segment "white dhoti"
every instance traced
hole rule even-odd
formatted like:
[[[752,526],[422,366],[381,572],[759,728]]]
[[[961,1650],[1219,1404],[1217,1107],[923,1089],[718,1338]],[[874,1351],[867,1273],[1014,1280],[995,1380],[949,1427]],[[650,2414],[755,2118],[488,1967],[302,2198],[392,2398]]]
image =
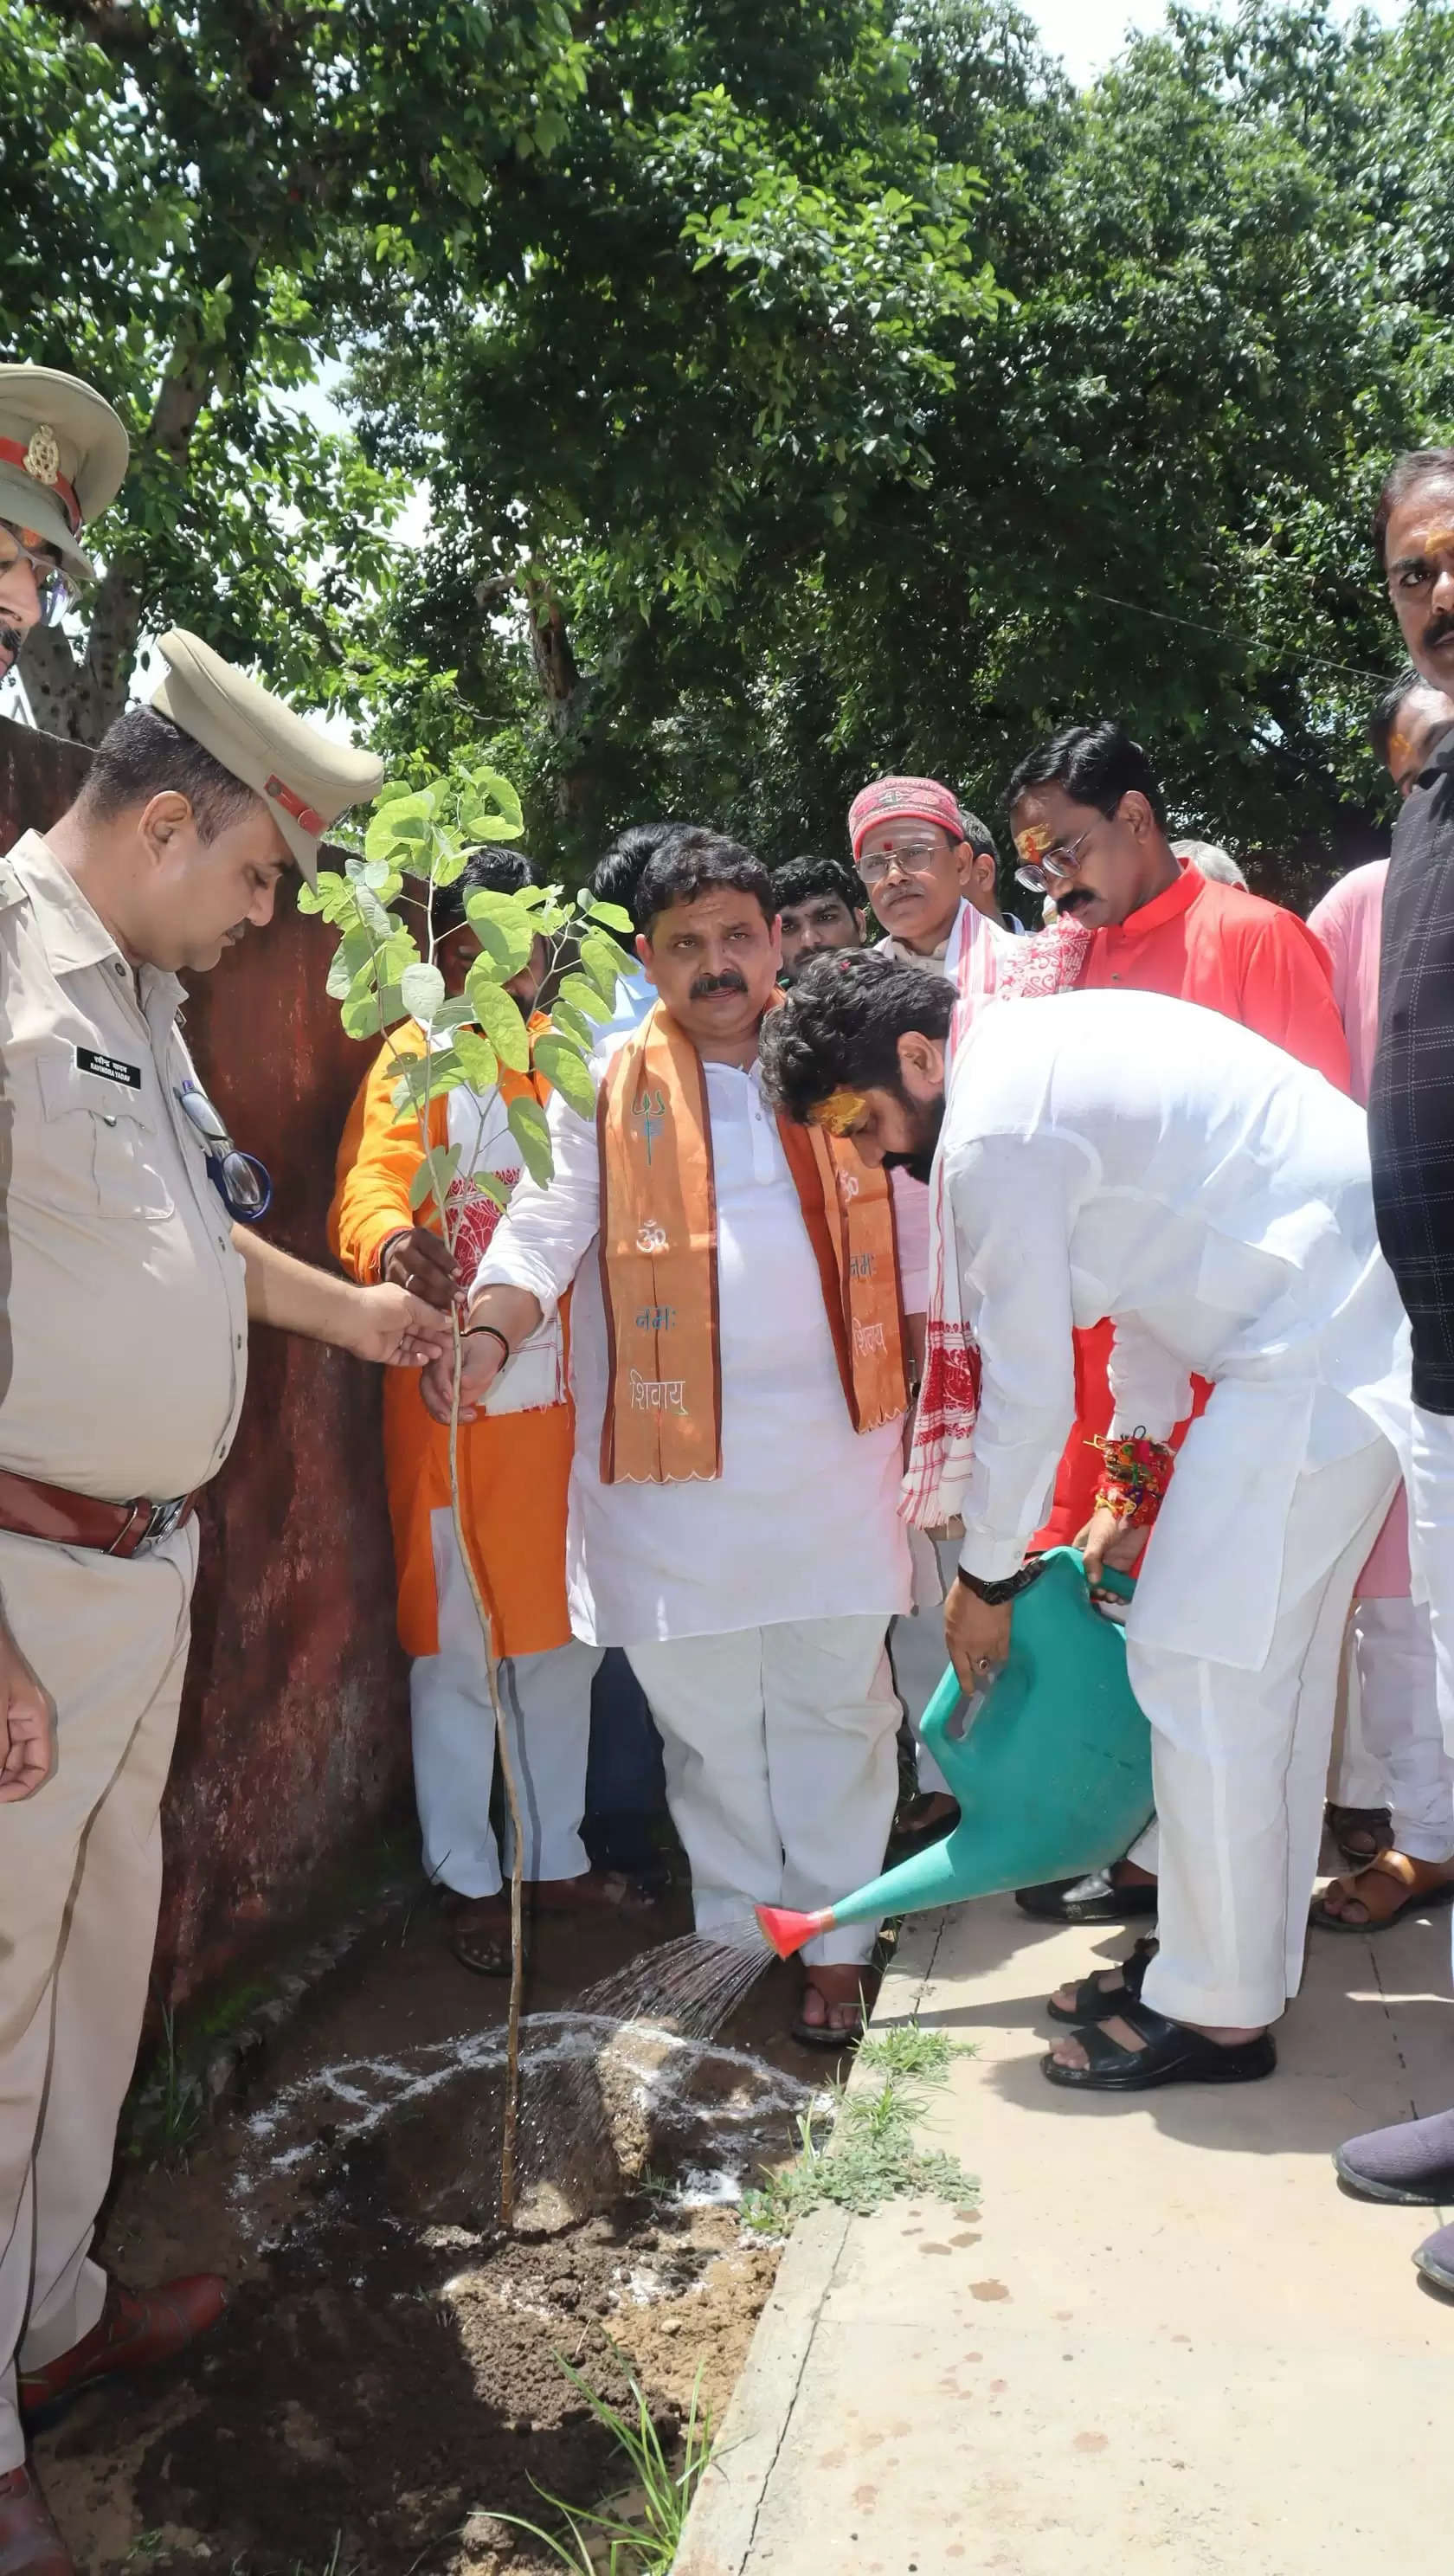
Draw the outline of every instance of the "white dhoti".
[[[1348,1434],[1358,1445],[1296,1476],[1286,1521],[1280,1586],[1270,1648],[1256,1670],[1189,1656],[1138,1643],[1134,1608],[1128,1628],[1128,1671],[1153,1732],[1153,1777],[1159,1826],[1159,1949],[1144,1982],[1146,2004],[1172,2018],[1215,2027],[1262,2028],[1279,2017],[1301,1980],[1309,1903],[1316,1873],[1342,1636],[1353,1586],[1398,1481],[1399,1464],[1391,1444],[1349,1406]],[[1187,1587],[1197,1584],[1199,1568],[1187,1565]],[[1249,1482],[1260,1463],[1247,1459]]]
[[[881,1870],[895,1803],[898,1706],[884,1654],[885,1616],[881,1613],[773,1624],[720,1635],[653,1641],[627,1649],[663,1738],[668,1805],[691,1864],[695,1923],[701,1932],[743,1933],[758,1902],[812,1911],[855,1889]],[[807,1944],[804,1959],[822,1964],[862,1962],[872,1949],[877,1926],[845,1926]]]
[[[37,2369],[69,2349],[99,2322],[106,2280],[88,2254],[95,2218],[110,2178],[117,2118],[132,2074],[152,1962],[161,1880],[160,1803],[170,1761],[186,1664],[198,1535],[195,1523],[129,1562],[0,1533],[0,1583],[12,1632],[57,1706],[57,1772],[30,1800],[0,1807],[0,2474],[20,2464],[26,2451],[15,2402],[14,2359]]]
[[[470,1899],[495,1895],[503,1885],[502,1862],[490,1816],[497,1743],[482,1633],[449,1510],[432,1514],[440,1651],[411,1665],[410,1688],[414,1777],[426,1869],[431,1879]],[[585,1804],[592,1682],[602,1650],[573,1641],[544,1652],[500,1659],[498,1678],[520,1798],[524,1839],[523,1875],[529,1881],[567,1879],[583,1875],[590,1864],[579,1832]]]

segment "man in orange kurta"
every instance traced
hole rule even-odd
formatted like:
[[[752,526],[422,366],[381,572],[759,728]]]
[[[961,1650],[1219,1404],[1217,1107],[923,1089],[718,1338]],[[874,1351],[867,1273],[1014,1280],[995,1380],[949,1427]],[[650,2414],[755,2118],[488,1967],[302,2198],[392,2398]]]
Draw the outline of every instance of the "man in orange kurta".
[[[501,1694],[512,1733],[526,1837],[524,1868],[536,1905],[572,1905],[601,1895],[581,1841],[592,1683],[599,1652],[572,1639],[565,1590],[566,1497],[575,1430],[561,1353],[521,1354],[537,1371],[528,1409],[485,1416],[459,1429],[461,1517],[475,1572],[488,1607]],[[384,1404],[385,1469],[397,1564],[399,1638],[411,1661],[411,1708],[415,1777],[427,1869],[453,1896],[452,1945],[466,1965],[491,1973],[509,1965],[508,1915],[490,1809],[496,1739],[480,1625],[451,1519],[448,1431],[429,1418],[412,1379],[402,1401],[389,1389]],[[430,1145],[461,1144],[461,1168],[451,1192],[459,1219],[459,1250],[452,1264],[431,1199],[412,1209],[409,1192],[424,1155],[416,1113],[395,1114],[396,1054],[423,1052],[423,1034],[411,1022],[392,1032],[360,1086],[340,1146],[329,1236],[338,1259],[361,1280],[398,1276],[441,1307],[473,1275],[500,1211],[468,1178],[483,1170],[508,1189],[520,1173],[506,1112],[514,1096],[544,1089],[534,1078],[502,1069],[497,1089],[481,1096],[464,1087],[430,1103]],[[435,953],[448,985],[459,991],[478,945],[464,921],[463,896],[477,883],[512,892],[505,878],[524,863],[505,853],[471,863],[464,879],[435,900],[458,916]],[[539,976],[529,973],[510,989],[527,1011]]]
[[[1058,913],[1093,934],[1077,983],[1080,989],[1123,987],[1189,1001],[1243,1023],[1348,1091],[1350,1084],[1348,1047],[1323,946],[1294,913],[1235,886],[1206,879],[1176,856],[1167,837],[1162,800],[1146,754],[1116,723],[1069,727],[1022,761],[1011,779],[1008,798],[1022,884],[1055,897]],[[1112,1407],[1106,1369],[1113,1335],[1109,1323],[1076,1334],[1077,1421],[1058,1470],[1051,1513],[1035,1544],[1041,1547],[1071,1544],[1090,1517],[1103,1462],[1090,1442],[1109,1427]],[[1092,1922],[1154,1911],[1155,1879],[1133,1863],[1121,1863],[1113,1886],[1077,1882],[1074,1892],[1025,1891],[1034,1912]],[[1195,1411],[1201,1411],[1210,1389],[1197,1380]],[[1173,1434],[1174,1447],[1184,1438],[1191,1416]]]

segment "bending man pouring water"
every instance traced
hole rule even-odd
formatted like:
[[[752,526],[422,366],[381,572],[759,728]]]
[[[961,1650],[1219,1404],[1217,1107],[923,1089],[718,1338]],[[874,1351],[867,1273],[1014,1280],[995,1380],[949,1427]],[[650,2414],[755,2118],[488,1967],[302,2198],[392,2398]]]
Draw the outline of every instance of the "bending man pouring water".
[[[1139,1999],[1132,1984],[1044,2061],[1052,2082],[1127,2091],[1170,2081],[1246,2081],[1274,2070],[1273,2024],[1298,1986],[1316,1860],[1339,1649],[1352,1584],[1396,1484],[1408,1426],[1408,1358],[1398,1298],[1377,1250],[1362,1113],[1320,1076],[1219,1014],[1146,993],[1073,993],[982,1013],[957,1044],[947,1102],[944,1054],[953,996],[941,979],[869,954],[820,962],[763,1031],[764,1086],[792,1118],[852,1137],[864,1161],[904,1161],[930,1175],[933,1221],[928,1356],[906,1510],[924,1523],[958,1512],[966,1530],[945,1624],[960,1679],[973,1686],[1006,1654],[1014,1583],[1043,1515],[1075,1406],[1071,1329],[1112,1320],[1114,1413],[1088,1558],[1133,1562],[1166,1483],[1163,1440],[1187,1410],[1193,1370],[1215,1384],[1153,1531],[1128,1628],[1129,1674],[1150,1723],[1162,1853],[1160,1946]]]

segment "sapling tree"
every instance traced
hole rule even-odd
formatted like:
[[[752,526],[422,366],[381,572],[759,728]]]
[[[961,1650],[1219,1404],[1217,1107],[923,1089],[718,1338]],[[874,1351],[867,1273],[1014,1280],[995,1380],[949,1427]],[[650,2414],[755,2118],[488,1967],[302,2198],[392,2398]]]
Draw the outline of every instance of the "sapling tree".
[[[509,781],[491,768],[463,763],[423,784],[394,780],[382,788],[358,849],[299,893],[300,910],[320,914],[340,934],[326,978],[349,1036],[384,1041],[396,1073],[395,1118],[416,1122],[422,1151],[409,1196],[415,1220],[437,1229],[457,1259],[476,1241],[481,1201],[507,1205],[510,1185],[498,1173],[476,1170],[491,1098],[503,1072],[541,1075],[586,1118],[594,1113],[594,1089],[587,1062],[596,1028],[613,1015],[622,951],[610,931],[631,931],[625,911],[580,895],[568,901],[559,886],[528,886],[513,894],[474,889],[465,898],[465,916],[480,945],[461,994],[450,997],[438,958],[435,895],[458,880],[474,852],[521,835],[521,802]],[[462,1517],[458,1466],[461,1299],[452,1308],[455,1362],[449,1428],[449,1486],[456,1537],[480,1623],[512,1837],[511,1888],[512,1959],[500,2195],[501,2222],[508,2224],[514,2207],[519,2025],[523,1984],[522,1835],[518,1786],[502,1707],[488,1604]],[[551,1177],[552,1153],[546,1116],[533,1088],[520,1087],[505,1111],[524,1168],[540,1183]],[[530,965],[538,939],[546,949],[545,991],[553,991],[548,1026],[529,1029],[506,984]],[[475,1103],[475,1117],[440,1122],[435,1105],[465,1088]]]

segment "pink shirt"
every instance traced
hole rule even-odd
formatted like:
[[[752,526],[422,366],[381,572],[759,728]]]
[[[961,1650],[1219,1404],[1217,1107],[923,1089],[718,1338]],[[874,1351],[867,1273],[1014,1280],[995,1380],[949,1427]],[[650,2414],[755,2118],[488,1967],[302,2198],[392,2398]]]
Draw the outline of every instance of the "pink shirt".
[[[1328,952],[1334,995],[1347,1037],[1351,1063],[1353,1096],[1367,1106],[1377,1037],[1379,994],[1379,961],[1383,894],[1389,863],[1386,858],[1351,870],[1309,913],[1308,926]]]
[[[1339,881],[1309,914],[1309,926],[1328,952],[1334,993],[1348,1040],[1354,1096],[1366,1106],[1377,1040],[1382,902],[1389,861],[1381,860],[1353,869]],[[1401,1487],[1355,1589],[1357,1598],[1406,1598],[1409,1590],[1407,1495]]]

